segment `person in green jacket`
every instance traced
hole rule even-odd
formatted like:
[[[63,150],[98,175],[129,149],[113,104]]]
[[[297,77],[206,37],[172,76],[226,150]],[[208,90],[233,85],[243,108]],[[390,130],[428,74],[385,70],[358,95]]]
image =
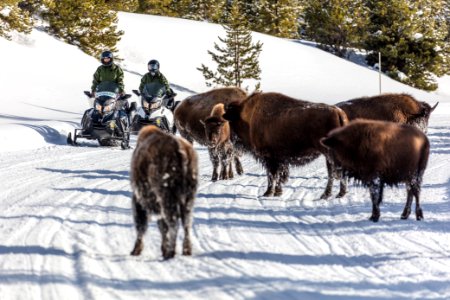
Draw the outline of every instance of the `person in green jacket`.
[[[124,76],[123,70],[117,65],[113,61],[113,53],[110,51],[103,51],[100,58],[102,65],[98,67],[96,71],[93,76],[93,80],[92,84],[91,91],[92,96],[94,96],[96,87],[102,82],[109,81],[116,82],[118,86],[120,95],[124,93],[124,84],[123,80]]]
[[[173,96],[173,92],[170,87],[169,83],[165,76],[160,72],[160,65],[158,61],[154,59],[153,59],[148,62],[148,68],[149,72],[144,75],[141,80],[141,82],[139,88],[140,93],[142,93],[143,89],[146,84],[154,82],[158,82],[165,87],[166,91],[166,95],[169,97]]]

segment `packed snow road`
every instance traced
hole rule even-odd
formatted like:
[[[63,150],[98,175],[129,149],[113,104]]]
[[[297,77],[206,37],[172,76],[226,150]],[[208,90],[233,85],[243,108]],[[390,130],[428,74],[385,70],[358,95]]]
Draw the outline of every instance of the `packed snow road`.
[[[210,182],[211,165],[205,148],[196,146],[200,159],[200,183],[195,206],[193,232],[193,257],[180,256],[182,232],[180,228],[176,258],[164,262],[161,257],[159,232],[153,219],[145,239],[144,253],[138,258],[129,255],[135,240],[130,201],[129,168],[132,151],[118,148],[101,148],[89,143],[84,147],[54,146],[33,151],[2,153],[0,160],[1,177],[0,216],[0,299],[344,299],[450,299],[450,171],[450,123],[445,116],[434,116],[431,121],[429,132],[432,152],[423,185],[422,198],[425,220],[417,222],[413,213],[407,222],[400,219],[406,195],[403,185],[398,189],[387,189],[379,223],[368,222],[371,209],[368,191],[351,183],[348,195],[342,199],[318,200],[326,184],[326,170],[324,160],[320,159],[302,168],[293,169],[282,198],[261,198],[267,185],[264,170],[248,155],[243,160],[245,174],[228,181]]]

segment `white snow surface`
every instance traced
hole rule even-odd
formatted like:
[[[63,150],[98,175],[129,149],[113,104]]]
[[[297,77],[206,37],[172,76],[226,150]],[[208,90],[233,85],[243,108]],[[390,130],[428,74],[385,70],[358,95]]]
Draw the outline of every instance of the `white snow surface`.
[[[307,299],[450,299],[450,93],[448,76],[440,79],[441,87],[436,93],[428,93],[411,88],[382,76],[382,92],[405,92],[431,104],[441,101],[430,120],[428,135],[431,143],[431,153],[422,188],[421,197],[425,220],[416,222],[413,212],[409,220],[399,220],[406,198],[405,186],[386,188],[379,223],[369,222],[371,206],[367,189],[350,183],[348,195],[340,199],[318,200],[326,184],[326,169],[323,157],[303,167],[293,169],[282,198],[261,197],[266,187],[265,171],[249,155],[243,158],[245,174],[228,181],[210,182],[211,166],[206,148],[196,145],[200,169],[200,182],[195,205],[193,227],[193,257],[181,256],[181,228],[179,232],[177,256],[168,262],[161,259],[160,236],[154,219],[149,223],[143,254],[137,258],[129,255],[135,240],[130,197],[129,170],[132,150],[99,147],[96,143],[84,142],[79,148],[66,145],[66,135],[78,126],[83,112],[89,106],[81,91],[89,90],[93,73],[99,61],[38,30],[34,30],[30,36],[15,34],[11,42],[0,38],[0,81],[2,89],[0,123],[0,299]],[[155,57],[180,98],[207,90],[201,73],[195,69],[203,63],[210,64],[207,52],[224,32],[221,26],[179,19],[120,13],[119,27],[126,32],[119,46],[127,91],[136,88],[149,60]],[[263,90],[281,92],[301,99],[332,104],[346,99],[378,94],[378,73],[309,46],[305,42],[280,39],[255,33],[253,38],[264,43],[261,61]]]

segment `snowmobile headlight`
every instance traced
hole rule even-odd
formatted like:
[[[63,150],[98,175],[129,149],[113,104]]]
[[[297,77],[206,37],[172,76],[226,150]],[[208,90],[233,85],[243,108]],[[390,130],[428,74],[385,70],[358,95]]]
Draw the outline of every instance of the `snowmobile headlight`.
[[[105,105],[103,111],[104,113],[108,113],[111,112],[114,108],[114,104],[116,103],[112,102],[110,103]]]
[[[148,109],[149,107],[149,103],[147,101],[143,101],[143,105],[144,109]]]
[[[161,106],[161,102],[159,101],[157,102],[155,102],[150,105],[150,109],[157,109]]]

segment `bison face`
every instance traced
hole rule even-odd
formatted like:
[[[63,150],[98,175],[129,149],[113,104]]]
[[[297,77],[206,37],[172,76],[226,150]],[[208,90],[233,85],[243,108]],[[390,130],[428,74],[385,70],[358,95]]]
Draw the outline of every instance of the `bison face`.
[[[424,102],[421,102],[421,112],[418,116],[417,114],[414,119],[410,120],[409,124],[419,128],[422,132],[427,133],[428,123],[431,113],[435,110],[439,102],[437,102],[432,108],[428,103]]]
[[[222,135],[223,135],[222,130],[226,121],[220,118],[216,117],[208,117],[203,123],[205,128],[205,132],[207,139],[208,143],[212,146],[216,146],[220,142]]]
[[[240,119],[241,107],[241,105],[240,104],[236,102],[234,102],[227,104],[225,107],[225,113],[222,117],[226,120],[231,122],[236,121]]]

